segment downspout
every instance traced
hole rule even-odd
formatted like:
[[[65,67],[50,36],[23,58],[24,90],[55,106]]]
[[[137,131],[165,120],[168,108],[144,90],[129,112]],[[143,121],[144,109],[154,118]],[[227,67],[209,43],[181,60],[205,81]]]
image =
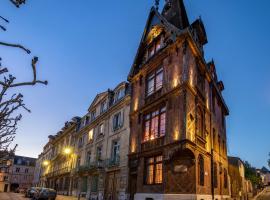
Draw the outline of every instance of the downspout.
[[[214,200],[214,178],[213,173],[214,175],[214,169],[213,164],[214,166],[214,160],[213,155],[214,151],[213,149],[214,147],[213,136],[212,119],[213,104],[212,99],[213,99],[212,97],[213,93],[212,82],[210,85],[211,93],[210,102],[211,100],[210,113],[210,125],[211,141],[211,186],[212,200]]]

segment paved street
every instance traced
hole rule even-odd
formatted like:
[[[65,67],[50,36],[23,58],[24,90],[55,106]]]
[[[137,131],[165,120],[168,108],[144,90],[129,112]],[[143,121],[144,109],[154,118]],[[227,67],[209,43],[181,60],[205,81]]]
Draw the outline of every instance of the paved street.
[[[0,200],[30,200],[29,198],[25,198],[23,194],[11,193],[0,193]],[[78,200],[78,198],[72,197],[62,196],[58,195],[56,200]],[[81,200],[84,200],[84,198],[81,198]]]
[[[270,200],[270,187],[268,187],[268,188],[264,190],[262,194],[257,197],[256,200]]]
[[[23,194],[11,193],[0,193],[0,200],[28,200],[28,198],[24,198],[24,195]]]

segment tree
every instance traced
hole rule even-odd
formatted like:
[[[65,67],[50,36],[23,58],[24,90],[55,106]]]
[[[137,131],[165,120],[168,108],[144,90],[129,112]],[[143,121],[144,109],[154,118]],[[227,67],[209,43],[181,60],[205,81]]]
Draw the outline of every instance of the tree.
[[[252,167],[250,163],[246,161],[244,162],[245,172],[245,178],[251,181],[254,186],[259,187],[262,185],[262,181],[260,175],[257,173],[256,168]]]
[[[11,155],[9,154],[14,154],[17,145],[10,150],[10,146],[13,141],[15,137],[16,132],[18,123],[22,117],[21,113],[22,109],[26,110],[27,112],[31,112],[26,106],[23,101],[23,95],[19,91],[20,88],[24,86],[33,86],[37,84],[42,84],[47,85],[48,81],[41,81],[37,79],[37,67],[38,57],[34,56],[31,61],[31,66],[33,74],[33,79],[29,81],[19,82],[16,81],[16,77],[14,75],[10,74],[8,68],[2,66],[2,58],[0,55],[0,163],[6,160]],[[6,42],[0,41],[0,47],[18,48],[27,54],[31,54],[31,51],[20,44],[14,44]],[[8,24],[9,20],[2,16],[0,16],[0,28],[2,31],[6,31],[6,27],[4,25]],[[25,0],[9,0],[12,4],[19,8],[23,4],[25,4]]]

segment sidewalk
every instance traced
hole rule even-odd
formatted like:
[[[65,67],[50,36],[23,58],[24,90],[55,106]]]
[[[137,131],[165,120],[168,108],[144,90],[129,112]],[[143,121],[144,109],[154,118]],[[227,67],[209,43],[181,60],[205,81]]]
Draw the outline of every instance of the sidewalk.
[[[78,200],[78,197],[70,196],[57,195],[57,196],[56,200]],[[86,200],[86,198],[81,197],[80,200]]]

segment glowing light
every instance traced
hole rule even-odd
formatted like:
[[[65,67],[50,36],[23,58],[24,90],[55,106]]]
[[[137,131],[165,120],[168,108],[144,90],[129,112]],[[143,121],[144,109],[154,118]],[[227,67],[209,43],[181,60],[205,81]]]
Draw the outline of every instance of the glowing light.
[[[67,147],[64,149],[64,154],[68,155],[71,154],[72,150],[71,148]]]
[[[150,140],[154,140],[155,139],[153,135],[151,135]]]
[[[190,71],[189,77],[189,81],[191,86],[194,86],[194,82],[193,78],[194,80],[194,75],[193,68],[191,68]]]
[[[174,131],[174,140],[176,141],[180,139],[180,134],[177,126]]]
[[[135,140],[132,140],[131,147],[131,151],[133,154],[136,150],[136,145]]]
[[[43,163],[43,166],[48,166],[50,162],[48,160],[44,160],[46,161],[43,161],[42,165]]]
[[[136,98],[134,104],[134,111],[137,111],[138,109],[138,98]]]

